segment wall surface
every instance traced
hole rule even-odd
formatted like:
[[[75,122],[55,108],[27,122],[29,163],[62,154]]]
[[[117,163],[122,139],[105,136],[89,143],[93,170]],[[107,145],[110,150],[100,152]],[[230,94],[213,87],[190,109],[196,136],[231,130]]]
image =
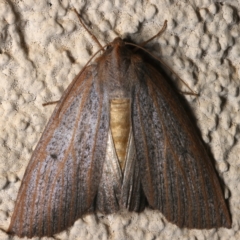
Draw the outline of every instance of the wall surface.
[[[5,232],[8,228],[22,177],[35,147],[54,108],[54,104],[43,108],[42,103],[58,100],[74,77],[98,49],[97,45],[79,23],[71,8],[76,8],[91,31],[103,45],[117,37],[130,37],[135,43],[140,43],[156,34],[167,19],[168,23],[166,31],[160,36],[148,44],[148,49],[159,57],[172,68],[175,73],[195,92],[199,93],[199,97],[184,95],[194,116],[204,141],[212,154],[217,172],[222,180],[226,199],[229,205],[232,218],[232,229],[195,230],[181,229],[167,221],[159,211],[147,209],[142,214],[123,212],[107,216],[100,214],[91,214],[76,221],[73,227],[57,235],[53,239],[114,239],[119,240],[130,239],[173,239],[215,239],[240,239],[240,156],[240,90],[239,86],[240,60],[240,3],[236,0],[229,1],[193,0],[188,1],[160,0],[141,1],[137,0],[122,1],[98,0],[91,1],[61,0],[38,1],[28,0],[18,1],[10,0],[6,1],[0,0],[0,230],[0,240],[11,239]],[[188,91],[178,78],[174,78],[179,90]]]

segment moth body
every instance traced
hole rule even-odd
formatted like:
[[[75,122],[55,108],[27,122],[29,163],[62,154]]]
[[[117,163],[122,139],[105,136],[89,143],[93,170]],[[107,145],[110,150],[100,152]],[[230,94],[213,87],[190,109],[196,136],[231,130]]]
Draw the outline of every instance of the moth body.
[[[161,211],[167,220],[181,227],[205,229],[231,226],[231,220],[219,181],[204,145],[181,102],[164,75],[142,56],[141,52],[135,50],[118,37],[108,47],[101,56],[96,59],[95,63],[84,68],[76,77],[64,93],[56,107],[31,158],[22,181],[8,233],[16,234],[21,237],[46,236],[51,236],[73,225],[76,220],[86,214],[98,211],[108,214],[114,213],[123,208],[132,211],[141,212],[146,206]]]

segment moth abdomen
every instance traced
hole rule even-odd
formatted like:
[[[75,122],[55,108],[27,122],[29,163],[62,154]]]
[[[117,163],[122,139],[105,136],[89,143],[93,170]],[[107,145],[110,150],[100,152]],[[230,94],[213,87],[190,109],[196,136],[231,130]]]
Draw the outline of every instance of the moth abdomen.
[[[123,171],[125,166],[126,156],[131,125],[130,103],[131,103],[130,99],[114,99],[110,100],[110,127],[116,152],[122,171]]]

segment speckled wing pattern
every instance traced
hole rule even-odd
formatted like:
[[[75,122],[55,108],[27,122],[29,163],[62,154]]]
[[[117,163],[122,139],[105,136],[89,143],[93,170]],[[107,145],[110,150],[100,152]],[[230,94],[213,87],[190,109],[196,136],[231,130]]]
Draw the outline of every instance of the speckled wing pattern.
[[[93,202],[102,173],[101,171],[105,157],[105,149],[109,124],[106,99],[99,83],[96,72],[93,65],[84,70],[72,83],[64,93],[53,114],[35,150],[25,173],[21,187],[18,196],[15,209],[8,232],[21,236],[33,237],[34,236],[50,236],[65,229],[72,224],[87,211],[91,211]]]
[[[144,193],[150,206],[155,209],[159,209],[169,221],[176,224],[180,227],[195,228],[214,228],[223,226],[227,227],[231,227],[231,222],[228,210],[225,203],[220,185],[210,159],[203,145],[185,111],[180,104],[176,95],[163,76],[151,66],[145,62],[144,65],[137,71],[139,82],[136,86],[133,96],[133,133],[136,146],[137,159],[140,163],[140,176]]]

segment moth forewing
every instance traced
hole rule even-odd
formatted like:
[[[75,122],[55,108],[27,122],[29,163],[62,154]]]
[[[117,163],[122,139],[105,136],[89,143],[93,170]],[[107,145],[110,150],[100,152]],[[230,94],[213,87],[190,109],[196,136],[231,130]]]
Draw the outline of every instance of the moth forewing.
[[[108,214],[113,213],[123,208],[130,210],[131,207],[130,204],[137,196],[132,196],[133,192],[133,187],[138,182],[134,179],[135,165],[136,155],[132,132],[130,132],[126,154],[126,164],[123,172],[115,148],[111,131],[109,129],[106,151],[106,155],[102,171],[102,176],[101,180],[99,184],[99,188],[97,196],[97,203],[96,205],[98,210],[103,213]],[[140,199],[137,200],[140,202]]]
[[[114,187],[117,186],[118,191],[121,187],[123,175],[119,162],[115,148],[111,132],[109,129],[108,136],[106,150],[106,154],[102,172],[102,176],[100,185],[102,184],[106,185],[108,181],[108,183],[113,185]]]
[[[136,149],[132,130],[131,126],[129,137],[127,148],[126,160],[125,164],[123,180],[122,187],[121,206],[129,210],[140,212],[142,209],[142,204],[146,205],[145,204],[145,197],[141,195],[140,177],[139,172],[139,163],[137,163]]]

